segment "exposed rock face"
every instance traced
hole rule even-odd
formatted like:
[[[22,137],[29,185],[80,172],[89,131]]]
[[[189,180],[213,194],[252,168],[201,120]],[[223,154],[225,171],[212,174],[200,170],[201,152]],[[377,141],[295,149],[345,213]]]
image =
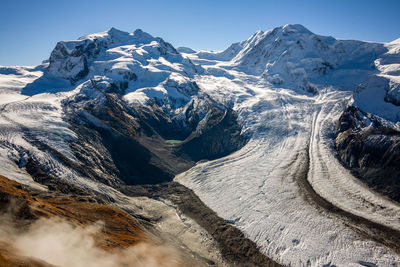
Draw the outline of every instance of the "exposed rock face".
[[[336,138],[336,145],[340,159],[356,176],[372,188],[396,201],[400,202],[400,131],[390,124],[375,116],[363,112],[353,106],[349,106],[340,118],[338,128],[338,134]]]
[[[69,50],[64,42],[58,42],[49,59],[49,63],[48,71],[57,77],[69,80],[71,83],[75,83],[78,80],[83,78],[87,75],[89,71],[87,58],[85,54],[92,54],[92,49],[96,47],[95,42],[91,43],[92,44],[85,47],[81,45],[75,47],[71,50]]]
[[[246,141],[243,136],[235,114],[230,108],[219,104],[207,96],[198,92],[198,88],[193,87],[194,92],[185,92],[189,95],[194,94],[189,102],[182,108],[175,110],[160,104],[155,101],[146,106],[131,105],[122,100],[123,85],[112,83],[107,80],[93,80],[82,87],[81,93],[74,96],[64,102],[64,108],[73,131],[78,135],[78,141],[69,144],[77,158],[83,166],[91,166],[94,174],[84,174],[94,179],[115,186],[122,183],[131,184],[153,184],[172,180],[175,175],[193,166],[196,161],[203,159],[214,159],[228,154],[242,147]],[[171,144],[165,140],[177,140]]]
[[[187,154],[192,160],[196,161],[204,159],[215,159],[229,154],[241,148],[246,143],[246,139],[241,134],[241,129],[237,122],[236,114],[230,108],[221,109],[217,107],[213,107],[206,116],[204,123],[201,122],[196,129],[181,145],[178,149],[178,153]]]
[[[51,148],[39,142],[34,143],[43,150],[49,151],[66,166],[84,177],[115,187],[124,184],[154,184],[172,180],[175,175],[193,166],[196,161],[224,156],[242,147],[246,141],[243,137],[235,114],[231,109],[213,100],[197,86],[193,77],[203,69],[181,55],[172,45],[159,38],[138,30],[132,33],[124,32],[112,28],[108,31],[84,36],[74,41],[60,41],[50,56],[48,72],[52,75],[62,79],[69,80],[77,92],[62,101],[63,117],[77,137],[67,143],[77,161],[71,160]],[[31,158],[29,166],[32,173],[40,183],[45,183],[49,180],[38,171],[44,164]],[[57,187],[48,183],[47,186]]]

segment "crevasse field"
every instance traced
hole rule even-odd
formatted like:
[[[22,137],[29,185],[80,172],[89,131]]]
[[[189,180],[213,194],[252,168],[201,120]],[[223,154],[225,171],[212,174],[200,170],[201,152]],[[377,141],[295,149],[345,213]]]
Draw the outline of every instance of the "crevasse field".
[[[310,262],[312,266],[321,266],[330,262],[340,266],[359,266],[358,261],[364,262],[373,259],[378,266],[388,266],[400,260],[398,254],[374,242],[366,240],[356,232],[352,226],[348,227],[341,221],[346,219],[331,214],[311,204],[304,197],[304,189],[298,179],[307,179],[317,193],[338,207],[355,214],[400,230],[400,207],[377,196],[364,185],[359,182],[337,161],[332,152],[334,124],[344,107],[351,99],[349,93],[327,89],[315,97],[297,93],[291,90],[271,88],[250,76],[235,74],[235,80],[229,80],[225,78],[203,77],[197,81],[201,87],[214,96],[224,98],[230,95],[245,127],[252,137],[246,146],[230,156],[217,160],[199,164],[188,171],[177,176],[175,180],[193,189],[203,201],[221,216],[242,230],[248,237],[256,242],[265,254],[283,264],[298,266],[303,266]]]

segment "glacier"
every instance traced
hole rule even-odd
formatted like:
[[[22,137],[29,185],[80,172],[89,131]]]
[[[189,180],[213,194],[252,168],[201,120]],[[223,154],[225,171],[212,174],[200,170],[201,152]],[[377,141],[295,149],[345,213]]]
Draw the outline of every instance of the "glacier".
[[[232,104],[244,126],[243,131],[251,136],[250,142],[243,148],[229,156],[218,160],[199,164],[174,179],[194,190],[204,202],[229,222],[241,229],[249,238],[255,241],[263,252],[273,259],[288,266],[359,266],[365,264],[373,266],[395,266],[400,260],[398,253],[369,238],[365,238],[366,231],[362,225],[328,209],[336,206],[345,214],[351,214],[395,230],[400,230],[400,206],[370,190],[343,167],[335,155],[334,139],[336,123],[346,106],[354,104],[369,112],[383,116],[393,127],[398,129],[399,107],[385,100],[385,87],[387,83],[396,84],[397,72],[393,72],[399,61],[396,42],[387,44],[369,43],[316,36],[300,25],[287,25],[264,33],[260,31],[247,40],[231,46],[223,52],[201,52],[186,54],[192,61],[200,64],[207,60],[207,64],[202,65],[208,75],[199,75],[196,79],[197,84],[215,98]],[[327,209],[322,209],[317,200],[311,200],[305,183],[312,187],[313,193],[330,203]],[[375,80],[375,86],[357,86],[365,80]],[[328,61],[322,70],[325,74],[321,75],[319,65]],[[304,84],[312,85],[313,89],[308,91]],[[394,75],[386,74],[389,67]],[[383,59],[375,59],[380,53]],[[296,40],[300,40],[301,47],[297,44]]]
[[[174,179],[194,190],[206,204],[228,221],[233,223],[259,245],[261,250],[270,257],[286,265],[301,266],[321,266],[329,263],[339,266],[359,266],[358,261],[373,262],[380,266],[388,266],[400,260],[396,252],[360,236],[355,229],[344,225],[341,218],[317,207],[304,198],[304,190],[299,183],[300,175],[306,174],[308,181],[319,195],[345,210],[390,226],[399,229],[400,206],[378,196],[355,179],[338,161],[333,155],[331,135],[334,130],[333,122],[340,115],[347,101],[351,101],[351,96],[345,92],[330,91],[322,92],[316,97],[306,96],[260,84],[257,79],[249,83],[252,78],[244,76],[245,84],[242,80],[230,81],[226,79],[204,78],[197,82],[203,88],[208,88],[210,94],[226,95],[226,91],[219,94],[218,90],[234,89],[238,113],[246,126],[245,130],[252,133],[252,139],[245,147],[229,156],[218,160],[199,164]],[[304,169],[309,156],[309,169]]]

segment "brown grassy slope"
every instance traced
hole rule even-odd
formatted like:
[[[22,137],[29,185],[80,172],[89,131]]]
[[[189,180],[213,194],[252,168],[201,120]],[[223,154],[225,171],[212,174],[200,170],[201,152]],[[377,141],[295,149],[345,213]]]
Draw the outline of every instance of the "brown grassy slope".
[[[52,192],[34,196],[27,191],[22,185],[5,177],[0,175],[0,214],[6,212],[13,217],[17,227],[22,229],[39,218],[47,218],[54,217],[66,220],[77,226],[82,226],[94,223],[101,220],[104,224],[101,233],[95,236],[96,243],[103,249],[124,248],[128,247],[143,241],[151,242],[136,220],[125,212],[115,207],[103,204],[93,203],[90,196],[72,196],[59,194]],[[0,242],[0,266],[50,266],[45,263],[35,259],[17,256],[5,243]]]

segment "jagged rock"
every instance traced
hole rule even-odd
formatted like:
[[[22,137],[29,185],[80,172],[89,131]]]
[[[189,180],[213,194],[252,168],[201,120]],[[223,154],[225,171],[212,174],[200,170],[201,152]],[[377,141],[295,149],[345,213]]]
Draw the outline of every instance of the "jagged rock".
[[[89,72],[87,59],[85,55],[81,52],[81,46],[76,47],[69,51],[64,42],[59,42],[51,54],[49,61],[48,71],[55,76],[61,78],[66,79],[73,83],[85,77]]]
[[[338,127],[338,133],[336,139],[336,146],[339,157],[344,164],[354,172],[354,175],[374,189],[396,201],[400,202],[400,168],[399,164],[400,158],[400,131],[377,117],[361,111],[357,107],[351,106],[340,116]]]

